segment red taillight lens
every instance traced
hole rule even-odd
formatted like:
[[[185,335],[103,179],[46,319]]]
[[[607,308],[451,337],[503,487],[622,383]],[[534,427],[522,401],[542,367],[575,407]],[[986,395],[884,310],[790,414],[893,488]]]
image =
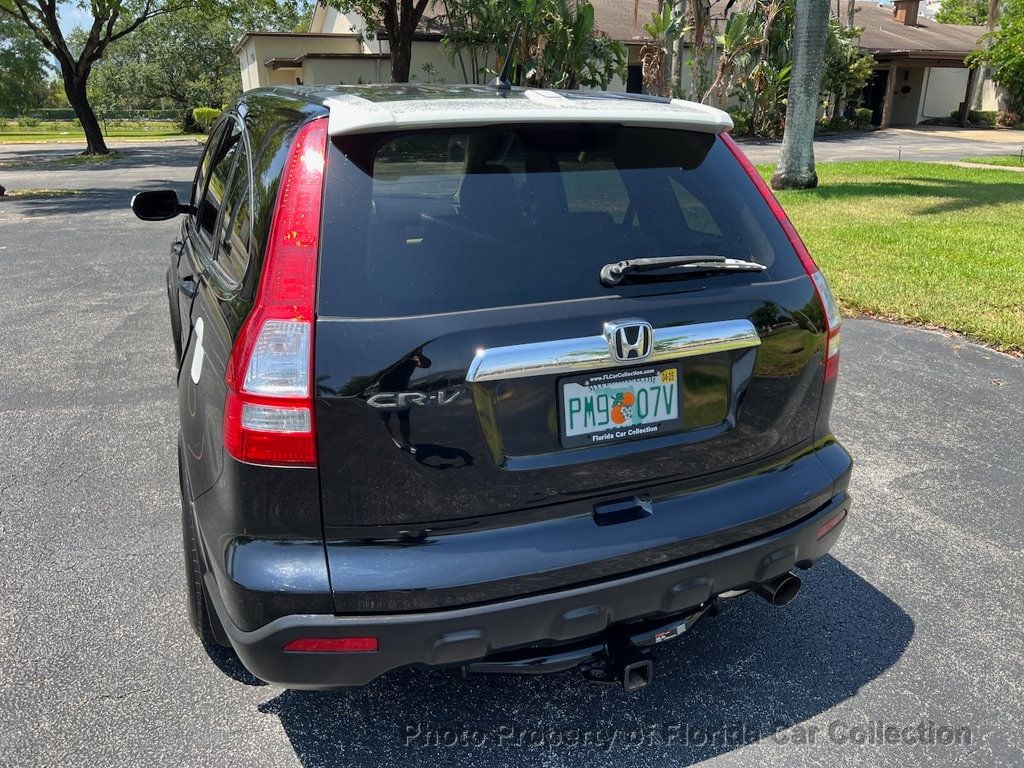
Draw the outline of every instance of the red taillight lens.
[[[226,371],[227,396],[224,420],[225,449],[236,459],[252,463],[315,467],[317,461],[311,379],[315,298],[323,186],[327,139],[327,119],[318,119],[305,124],[295,136],[285,164],[254,305],[237,338]]]
[[[811,256],[808,250],[772,191],[729,134],[721,134],[720,138],[729,149],[757,188],[782,228],[813,284],[822,308],[827,336],[824,381],[829,382],[838,376],[841,316],[837,305],[825,278]]]
[[[378,637],[311,637],[297,638],[284,645],[282,650],[289,652],[344,653],[373,653],[378,651]]]

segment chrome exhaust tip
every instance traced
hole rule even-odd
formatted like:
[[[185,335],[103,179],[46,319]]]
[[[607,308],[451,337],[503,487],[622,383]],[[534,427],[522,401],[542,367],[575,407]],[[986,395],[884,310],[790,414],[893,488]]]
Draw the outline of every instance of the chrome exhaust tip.
[[[777,578],[754,586],[754,591],[772,605],[778,607],[786,605],[794,599],[800,591],[801,583],[800,577],[791,571]]]

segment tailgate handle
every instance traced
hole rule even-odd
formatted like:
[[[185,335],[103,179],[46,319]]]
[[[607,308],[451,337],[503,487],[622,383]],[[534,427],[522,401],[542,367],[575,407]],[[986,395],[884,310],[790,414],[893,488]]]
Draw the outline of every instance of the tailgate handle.
[[[653,512],[653,502],[650,496],[644,494],[625,499],[601,503],[594,506],[593,514],[595,522],[599,525],[610,525],[632,521],[650,516]]]

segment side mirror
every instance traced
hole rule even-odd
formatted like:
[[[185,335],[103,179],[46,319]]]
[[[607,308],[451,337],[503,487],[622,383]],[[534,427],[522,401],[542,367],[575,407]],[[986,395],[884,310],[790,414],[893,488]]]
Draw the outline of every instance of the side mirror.
[[[134,195],[131,201],[131,207],[136,216],[143,221],[159,221],[171,219],[190,210],[191,206],[184,206],[179,202],[176,191],[169,190],[156,190],[140,192]]]

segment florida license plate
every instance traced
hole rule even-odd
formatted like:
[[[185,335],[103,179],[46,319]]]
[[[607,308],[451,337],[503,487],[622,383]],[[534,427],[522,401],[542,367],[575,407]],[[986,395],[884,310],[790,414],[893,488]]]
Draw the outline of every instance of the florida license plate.
[[[576,447],[611,443],[646,438],[682,429],[683,424],[680,403],[680,373],[677,365],[664,365],[635,369],[597,372],[560,380],[561,440],[563,447]]]

